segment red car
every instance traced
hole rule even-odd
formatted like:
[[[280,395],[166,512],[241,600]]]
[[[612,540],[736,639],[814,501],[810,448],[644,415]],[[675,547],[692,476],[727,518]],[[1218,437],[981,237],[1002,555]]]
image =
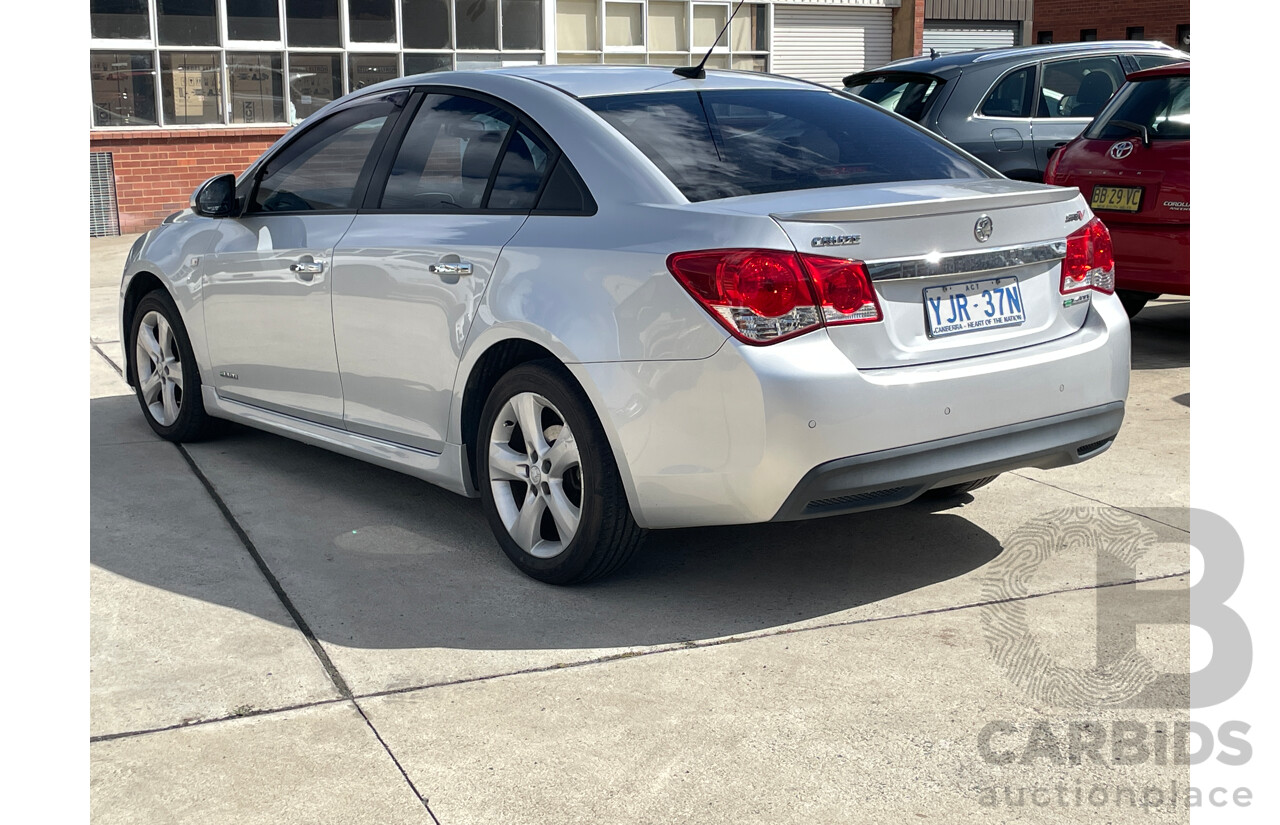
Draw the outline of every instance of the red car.
[[[1151,299],[1163,293],[1190,295],[1190,62],[1182,62],[1129,74],[1128,80],[1082,134],[1059,150],[1046,167],[1045,183],[1078,187],[1111,232],[1116,266],[1116,290],[1131,318]]]

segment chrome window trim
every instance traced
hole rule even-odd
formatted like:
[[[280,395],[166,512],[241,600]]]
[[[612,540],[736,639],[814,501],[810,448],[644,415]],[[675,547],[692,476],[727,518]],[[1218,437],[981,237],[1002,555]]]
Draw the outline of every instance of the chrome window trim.
[[[938,275],[962,275],[977,274],[1040,263],[1060,261],[1065,258],[1067,245],[1065,240],[979,251],[918,256],[909,258],[891,259],[864,262],[872,281],[880,281],[930,277]]]

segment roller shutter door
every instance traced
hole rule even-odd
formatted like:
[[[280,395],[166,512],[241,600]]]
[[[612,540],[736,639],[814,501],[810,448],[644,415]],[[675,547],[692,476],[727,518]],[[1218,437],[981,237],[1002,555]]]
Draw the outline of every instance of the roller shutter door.
[[[773,73],[795,77],[842,89],[842,78],[855,72],[878,67],[891,60],[892,10],[888,8],[851,8],[847,6],[819,6],[775,5],[774,10],[774,29],[771,68]]]
[[[978,49],[1001,48],[1018,45],[1019,27],[1017,23],[984,23],[973,21],[966,21],[962,23],[949,23],[945,24],[926,22],[923,34],[923,46],[925,55],[931,48],[942,54]]]

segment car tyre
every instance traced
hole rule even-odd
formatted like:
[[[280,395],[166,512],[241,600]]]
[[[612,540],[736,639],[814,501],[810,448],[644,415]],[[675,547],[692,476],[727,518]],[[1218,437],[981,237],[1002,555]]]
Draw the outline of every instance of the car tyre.
[[[144,296],[133,314],[128,343],[132,356],[130,363],[135,393],[147,422],[157,435],[172,442],[196,441],[211,436],[215,420],[208,416],[203,404],[199,371],[185,326],[176,305],[167,292],[157,289]]]
[[[581,389],[562,366],[550,360],[520,364],[500,378],[490,393],[482,413],[476,453],[482,507],[501,548],[520,570],[539,581],[560,585],[577,584],[604,577],[623,565],[641,544],[646,533],[634,521],[613,455],[601,426]]]
[[[1130,320],[1137,315],[1146,305],[1149,301],[1159,297],[1157,293],[1142,292],[1126,290],[1118,290],[1116,294],[1120,299],[1123,306]]]
[[[967,482],[939,487],[927,491],[924,496],[934,499],[944,499],[957,497],[992,483],[999,476],[997,475]]]

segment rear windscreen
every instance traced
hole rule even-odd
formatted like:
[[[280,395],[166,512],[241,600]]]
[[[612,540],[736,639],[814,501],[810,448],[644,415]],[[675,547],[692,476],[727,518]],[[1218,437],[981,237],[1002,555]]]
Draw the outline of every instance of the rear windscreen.
[[[833,92],[774,89],[651,93],[590,98],[583,101],[636,146],[692,201],[803,189],[918,180],[987,178],[989,174],[945,143],[869,105]]]
[[[845,88],[850,92],[919,123],[935,93],[941,88],[942,82],[936,78],[920,75],[886,74],[867,78]]]
[[[1171,139],[1189,139],[1191,122],[1190,107],[1190,79],[1188,75],[1176,75],[1143,80],[1126,85],[1088,128],[1085,137],[1089,139],[1118,139],[1143,134],[1152,140]]]

